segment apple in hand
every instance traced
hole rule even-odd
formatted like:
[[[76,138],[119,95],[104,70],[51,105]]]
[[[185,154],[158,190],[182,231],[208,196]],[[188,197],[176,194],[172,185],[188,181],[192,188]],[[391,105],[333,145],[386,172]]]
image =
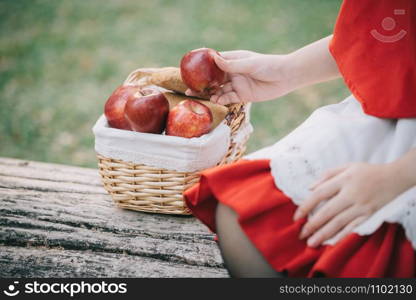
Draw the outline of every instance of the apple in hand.
[[[216,51],[209,48],[199,48],[191,51],[184,55],[181,61],[180,66],[181,76],[184,83],[192,90],[201,94],[213,94],[221,85],[225,83],[226,77],[225,72],[220,69],[216,64],[213,55],[221,55]]]
[[[183,137],[187,138],[198,137],[209,132],[210,132],[213,122],[213,117],[211,112],[209,108],[205,105],[197,101],[191,100],[183,100],[170,110],[168,117],[166,129],[166,133],[167,135]]]
[[[127,121],[125,120],[124,113],[126,102],[135,94],[140,91],[140,87],[136,86],[119,86],[112,94],[105,103],[104,112],[108,122],[111,127],[121,129],[130,130],[131,128]]]
[[[134,95],[126,104],[124,115],[132,130],[138,132],[159,134],[163,132],[166,125],[166,121],[169,111],[169,103],[165,96],[161,92],[150,89],[146,89]]]

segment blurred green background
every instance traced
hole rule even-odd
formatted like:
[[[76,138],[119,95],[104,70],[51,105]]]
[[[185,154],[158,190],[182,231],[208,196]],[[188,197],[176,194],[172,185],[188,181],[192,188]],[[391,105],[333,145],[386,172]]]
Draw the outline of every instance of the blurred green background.
[[[80,0],[64,1],[50,0],[36,1],[0,0],[0,156],[12,157],[77,165],[95,167],[94,139],[91,129],[97,119],[102,112],[104,103],[113,90],[137,67],[177,65],[184,53],[191,49],[209,46],[218,50],[245,49],[266,53],[287,53],[331,33],[341,0],[255,0],[209,1],[189,0],[185,1],[139,0],[124,1]],[[341,79],[301,89],[276,101],[254,104],[252,111],[252,120],[255,130],[249,142],[249,151],[271,144],[289,132],[319,106],[340,101],[349,93]]]

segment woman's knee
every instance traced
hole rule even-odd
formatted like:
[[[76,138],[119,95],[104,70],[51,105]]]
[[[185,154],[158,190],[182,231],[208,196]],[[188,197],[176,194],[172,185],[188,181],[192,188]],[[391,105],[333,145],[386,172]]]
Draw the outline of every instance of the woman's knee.
[[[238,216],[234,210],[227,206],[222,204],[218,204],[216,215],[216,226],[220,251],[226,266],[229,272],[232,277],[280,277],[267,262],[245,234],[238,221]]]
[[[234,223],[238,223],[237,216],[237,215],[234,210],[230,208],[230,207],[220,203],[218,203],[216,211],[216,223],[217,231],[219,230],[221,231],[228,228],[228,226],[226,226],[223,229],[223,225],[227,225],[232,224],[237,225]]]

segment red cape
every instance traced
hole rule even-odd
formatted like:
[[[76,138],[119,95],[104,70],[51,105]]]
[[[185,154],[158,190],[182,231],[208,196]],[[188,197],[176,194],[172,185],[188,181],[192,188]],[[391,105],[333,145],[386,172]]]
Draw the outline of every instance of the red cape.
[[[354,95],[362,104],[364,111],[368,114],[379,117],[388,118],[416,118],[416,0],[344,0],[334,31],[334,35],[329,48],[337,63],[346,83]]]

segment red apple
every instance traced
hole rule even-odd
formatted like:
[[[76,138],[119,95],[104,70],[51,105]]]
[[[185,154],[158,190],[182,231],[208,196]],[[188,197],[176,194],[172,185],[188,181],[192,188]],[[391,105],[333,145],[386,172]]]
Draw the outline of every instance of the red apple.
[[[201,94],[213,94],[221,85],[225,83],[225,73],[216,64],[213,55],[221,55],[216,51],[209,48],[199,48],[191,51],[184,55],[180,64],[181,76],[184,83],[192,90]]]
[[[170,110],[168,117],[166,129],[166,135],[178,136],[187,138],[198,137],[209,132],[210,132],[213,122],[213,117],[211,112],[209,108],[205,105],[197,101],[191,100],[183,100]]]
[[[131,128],[127,121],[125,120],[124,113],[126,103],[130,97],[141,90],[138,86],[119,86],[112,94],[105,103],[104,112],[108,122],[111,127],[121,129],[130,130]]]
[[[169,111],[169,103],[165,96],[160,92],[155,90],[147,89],[135,95],[126,103],[125,110],[125,118],[133,130],[138,132],[159,134],[163,132],[166,125],[166,121]]]

